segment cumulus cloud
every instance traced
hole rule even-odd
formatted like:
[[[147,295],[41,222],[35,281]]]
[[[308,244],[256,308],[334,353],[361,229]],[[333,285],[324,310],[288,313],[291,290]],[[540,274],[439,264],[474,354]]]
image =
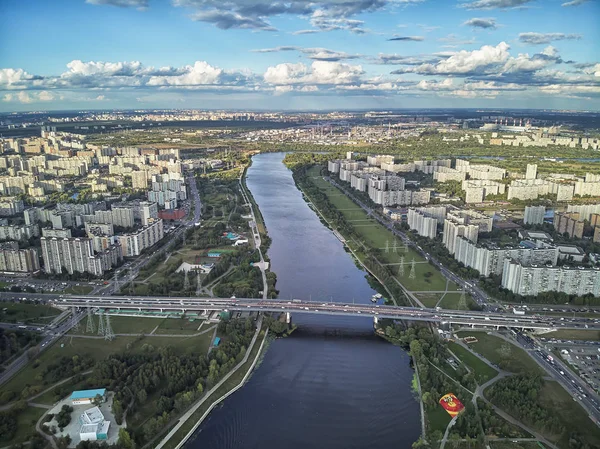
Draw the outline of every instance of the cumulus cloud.
[[[360,65],[352,65],[344,63],[327,61],[314,61],[310,66],[300,63],[284,63],[269,67],[265,72],[263,76],[265,82],[274,85],[295,85],[299,84],[316,85],[332,85],[351,84],[359,81],[364,72]]]
[[[565,7],[578,6],[583,4],[589,1],[590,0],[575,0],[571,1],[563,3],[562,4],[561,6]]]
[[[532,2],[534,0],[477,0],[475,1],[469,2],[461,4],[460,6],[469,9],[479,9],[483,10],[492,9],[506,9],[522,7],[528,3]]]
[[[397,36],[386,40],[391,41],[423,41],[425,37],[421,36]]]
[[[321,30],[309,29],[306,29],[302,30],[298,30],[290,33],[293,35],[299,35],[310,34],[319,33],[320,31]]]
[[[35,77],[32,75],[21,69],[6,68],[4,69],[0,69],[0,89],[16,89],[26,87],[28,83],[35,79],[41,79],[41,77]]]
[[[126,8],[127,7],[134,7],[140,9],[146,9],[148,6],[148,0],[86,0],[86,3],[90,4],[99,5],[109,5]]]
[[[473,18],[464,22],[463,25],[469,26],[476,28],[489,29],[496,29],[497,26],[494,18]]]
[[[526,44],[535,45],[547,44],[553,41],[564,40],[578,40],[582,38],[582,36],[578,34],[551,33],[550,33],[525,32],[527,33],[519,33],[519,41]]]
[[[508,79],[512,80],[517,79],[521,82],[525,82],[527,77],[532,73],[554,64],[563,62],[555,48],[550,46],[545,48],[543,52],[530,56],[526,53],[515,56],[510,56],[508,43],[502,42],[495,46],[486,45],[477,50],[469,51],[464,50],[452,53],[450,56],[435,63],[425,63],[413,66],[407,65],[392,72],[393,74],[412,73],[424,75],[450,75],[468,77],[495,77],[500,80]]]
[[[55,96],[51,93],[46,91],[34,92],[21,91],[17,93],[8,93],[3,96],[3,102],[13,102],[25,104],[50,101],[54,100]]]
[[[172,86],[187,86],[208,85],[219,84],[224,73],[222,69],[214,67],[204,61],[198,61],[192,66],[185,66],[183,74],[171,76],[151,76],[147,83],[148,86],[163,86],[167,85]]]

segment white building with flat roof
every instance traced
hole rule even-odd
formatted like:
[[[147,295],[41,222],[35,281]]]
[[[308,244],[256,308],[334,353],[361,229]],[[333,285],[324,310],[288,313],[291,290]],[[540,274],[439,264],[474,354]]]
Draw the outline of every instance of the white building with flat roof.
[[[543,224],[544,220],[545,212],[545,206],[526,206],[524,212],[524,224]]]

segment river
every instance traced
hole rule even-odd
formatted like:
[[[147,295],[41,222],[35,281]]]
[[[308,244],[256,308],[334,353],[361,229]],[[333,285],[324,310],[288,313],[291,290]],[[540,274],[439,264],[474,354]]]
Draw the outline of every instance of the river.
[[[213,411],[186,445],[185,449],[267,449],[281,447],[288,449],[345,449],[374,447],[408,449],[420,434],[420,416],[418,404],[410,390],[413,372],[409,365],[409,357],[404,351],[373,335],[373,324],[370,318],[299,315],[292,318],[299,327],[290,337],[274,341],[246,385]],[[357,267],[340,242],[307,205],[294,183],[290,172],[282,163],[283,153],[255,155],[246,182],[262,213],[272,243],[268,252],[281,298],[368,302],[374,292],[367,283],[364,272]]]

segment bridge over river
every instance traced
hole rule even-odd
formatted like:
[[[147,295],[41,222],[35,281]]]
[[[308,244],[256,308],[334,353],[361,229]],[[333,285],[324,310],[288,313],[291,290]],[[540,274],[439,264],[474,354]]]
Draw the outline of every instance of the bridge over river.
[[[247,298],[212,298],[166,297],[84,296],[64,296],[52,301],[59,308],[85,308],[102,309],[108,312],[121,313],[151,311],[183,313],[197,311],[242,311],[275,312],[295,314],[300,313],[346,316],[369,316],[375,319],[389,319],[493,327],[515,327],[533,329],[600,329],[600,323],[596,320],[588,318],[575,318],[567,314],[563,316],[521,315],[503,312],[488,312],[394,306],[384,305],[310,301],[296,299],[290,300],[275,299],[270,300]]]

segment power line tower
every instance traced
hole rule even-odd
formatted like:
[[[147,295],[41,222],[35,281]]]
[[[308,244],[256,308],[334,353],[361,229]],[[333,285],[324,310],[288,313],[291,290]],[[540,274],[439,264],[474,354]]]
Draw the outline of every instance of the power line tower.
[[[394,239],[393,246],[393,253],[397,253],[398,245],[397,239]]]
[[[93,320],[93,316],[91,308],[89,308],[87,314],[87,320],[86,333],[92,333],[92,335],[95,331],[95,325]]]
[[[97,334],[101,336],[104,336],[105,334],[105,329],[103,315],[100,311],[98,314],[99,320],[98,325],[98,329]]]
[[[466,295],[464,288],[461,293],[461,295],[458,302],[458,310],[467,310]]]
[[[115,337],[115,335],[112,329],[110,321],[110,317],[109,315],[105,315],[106,322],[105,323],[105,329],[104,336],[105,340],[107,340],[112,341]]]
[[[411,262],[411,269],[409,275],[409,279],[413,280],[416,279],[416,263],[414,257]]]
[[[406,257],[402,256],[400,258],[400,263],[398,269],[398,276],[403,277],[404,277],[405,273],[405,258]]]
[[[404,252],[407,253],[409,252],[409,247],[407,243],[405,241],[404,246]]]
[[[190,283],[188,275],[188,271],[184,271],[184,282],[183,287],[184,291],[186,291],[190,289]]]
[[[385,247],[385,252],[386,254],[389,253],[389,240],[386,240]]]
[[[78,330],[79,332],[79,321],[77,318],[76,311],[75,307],[71,307],[72,321],[72,329],[77,332]]]

